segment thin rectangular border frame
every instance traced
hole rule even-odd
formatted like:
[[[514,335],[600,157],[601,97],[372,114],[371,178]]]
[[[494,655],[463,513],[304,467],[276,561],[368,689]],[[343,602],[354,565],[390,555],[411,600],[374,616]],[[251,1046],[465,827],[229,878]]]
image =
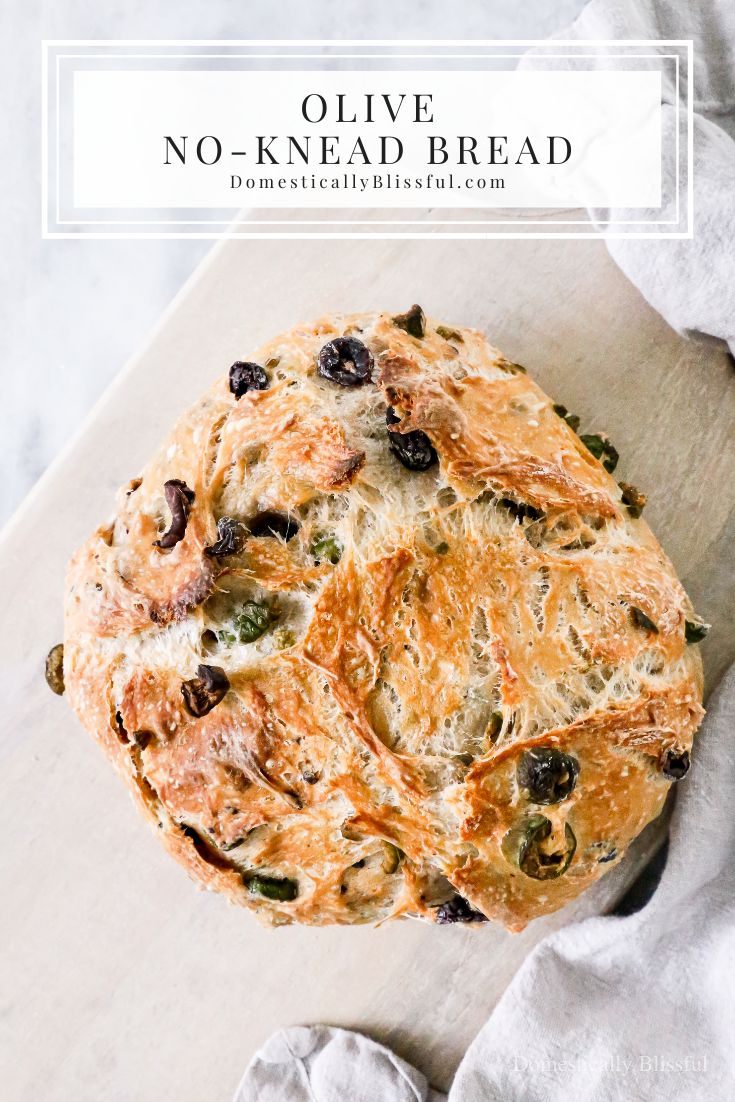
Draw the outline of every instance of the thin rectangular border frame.
[[[330,219],[257,219],[258,226],[391,226],[404,226],[417,225],[446,226],[561,225],[592,225],[589,220],[560,219],[554,223],[538,219],[473,219],[455,220],[402,218],[388,220]],[[60,207],[59,157],[57,150],[56,165],[56,208],[54,224],[64,226],[145,226],[173,226],[214,225],[220,226],[245,225],[245,220],[227,219],[116,220],[63,219],[59,217]],[[676,200],[676,218],[672,220],[598,220],[595,225],[611,225],[674,226],[680,224],[679,144],[680,105],[678,101],[680,62],[679,54],[616,54],[609,57],[671,60],[675,62],[676,114],[675,152],[676,172],[675,196]],[[243,54],[118,54],[114,55],[74,54],[56,54],[56,134],[58,139],[59,129],[59,60],[114,57],[133,60],[173,58],[177,60],[204,58],[237,59],[252,56]],[[556,59],[584,59],[607,56],[595,54],[557,54],[550,55]],[[503,59],[522,58],[522,53],[465,55],[470,58],[498,57]],[[282,58],[303,60],[310,59],[318,55],[251,55],[272,59]],[[393,55],[368,55],[379,58],[387,57],[448,58],[452,55]],[[330,54],[330,58],[341,59],[358,58],[362,55]],[[592,230],[583,236],[597,236]]]
[[[692,171],[693,159],[693,39],[500,40],[492,39],[410,40],[388,39],[363,40],[257,39],[209,40],[45,39],[41,42],[42,64],[42,189],[42,239],[223,239],[413,239],[428,240],[439,238],[464,240],[544,238],[561,239],[691,239],[693,235],[694,208]],[[49,231],[48,214],[48,139],[48,60],[51,49],[57,47],[102,47],[243,46],[251,48],[251,54],[205,55],[209,57],[237,58],[263,57],[255,51],[267,47],[399,47],[429,48],[470,47],[476,50],[485,46],[499,49],[520,46],[566,47],[615,46],[685,47],[687,62],[687,231],[641,232],[612,232],[608,230],[527,232],[494,230],[457,233],[438,228],[426,233],[415,231],[389,232],[381,228],[376,232],[318,232],[317,228],[326,225],[361,225],[382,227],[386,225],[480,226],[535,225],[596,225],[578,220],[539,221],[525,220],[426,221],[422,220],[364,221],[350,220],[260,220],[256,225],[308,225],[316,228],[311,232],[280,230],[276,232],[232,229],[247,223],[233,220],[211,223],[227,227],[218,231],[161,232],[143,231],[128,233],[117,231],[84,233]],[[678,224],[680,213],[680,138],[681,120],[679,54],[658,54],[652,56],[675,60],[676,112],[675,138],[677,222],[627,221],[623,224],[662,225]],[[90,54],[72,55],[56,53],[56,110],[58,115],[59,60],[68,57],[95,57]],[[123,223],[110,221],[98,223],[86,221],[70,223],[74,225],[145,225],[143,220]],[[201,225],[201,221],[150,222],[154,225]],[[391,53],[387,57],[422,59],[427,55]],[[172,55],[147,53],[140,58],[163,59]],[[327,52],[326,57],[341,59],[344,55]],[[481,55],[511,58],[522,54]],[[610,220],[597,225],[617,225],[622,223]],[[549,53],[543,56],[554,58],[565,55]],[[298,56],[281,53],[273,58]],[[57,123],[57,176],[59,168]],[[71,224],[58,219],[58,205],[56,224]],[[136,57],[123,54],[98,56]],[[181,55],[195,59],[202,54]],[[306,58],[316,58],[319,54],[307,54]],[[576,52],[572,57],[587,57]],[[611,58],[627,55],[611,54]]]

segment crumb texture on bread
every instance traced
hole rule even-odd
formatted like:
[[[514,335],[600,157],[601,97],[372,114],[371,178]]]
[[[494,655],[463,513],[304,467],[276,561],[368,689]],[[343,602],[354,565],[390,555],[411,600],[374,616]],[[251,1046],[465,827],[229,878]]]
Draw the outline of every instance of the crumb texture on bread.
[[[685,761],[702,714],[699,648],[686,644],[685,625],[696,618],[672,567],[645,522],[625,505],[623,490],[542,390],[477,332],[410,314],[332,316],[279,335],[242,364],[234,393],[227,374],[181,419],[141,476],[120,491],[115,516],[81,547],[70,563],[66,589],[65,682],[74,708],[117,767],[169,850],[199,883],[247,906],[269,924],[369,922],[408,915],[444,922],[486,916],[515,929],[571,900],[620,859],[630,841],[660,812],[678,762]]]

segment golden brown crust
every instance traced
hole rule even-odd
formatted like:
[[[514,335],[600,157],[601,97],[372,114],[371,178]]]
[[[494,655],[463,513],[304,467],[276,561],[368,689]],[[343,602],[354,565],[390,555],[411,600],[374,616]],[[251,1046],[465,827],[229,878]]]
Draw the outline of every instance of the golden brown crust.
[[[235,398],[222,380],[183,417],[141,478],[121,491],[114,521],[93,535],[70,562],[66,602],[65,677],[72,705],[116,766],[167,847],[199,883],[253,909],[265,922],[353,923],[410,915],[434,919],[456,890],[479,911],[515,929],[573,898],[620,858],[629,842],[660,810],[670,783],[661,768],[667,750],[688,751],[701,716],[701,669],[696,648],[685,646],[686,595],[648,527],[624,508],[620,488],[534,383],[471,329],[439,333],[430,319],[423,339],[411,336],[384,314],[323,319],[275,339],[252,358],[268,368],[269,386]],[[360,339],[374,356],[373,381],[353,389],[337,386],[317,373],[318,351],[338,335]],[[554,802],[535,800],[523,769],[538,750],[569,755],[577,782]],[[439,459],[425,471],[407,470],[389,447],[385,407],[393,407],[393,433],[426,433]],[[191,498],[184,533],[170,549],[155,546],[172,518],[163,493],[169,479],[184,484]],[[181,685],[196,682],[202,665],[224,671],[226,685],[209,711],[196,715]],[[543,879],[536,879],[515,840],[541,821]],[[241,538],[229,555],[212,554],[222,517],[239,521]],[[278,536],[257,530],[257,517],[275,513],[293,525]],[[563,874],[549,879],[546,871],[572,836],[577,844]]]
[[[457,381],[450,376],[427,380],[419,363],[404,356],[383,357],[380,384],[392,406],[406,414],[400,426],[403,431],[426,430],[443,459],[447,481],[461,491],[471,494],[479,485],[512,494],[535,507],[569,507],[599,516],[615,516],[617,512],[603,468],[594,461],[568,425],[553,412],[545,396],[524,373],[495,380],[491,388],[482,377],[470,376]]]

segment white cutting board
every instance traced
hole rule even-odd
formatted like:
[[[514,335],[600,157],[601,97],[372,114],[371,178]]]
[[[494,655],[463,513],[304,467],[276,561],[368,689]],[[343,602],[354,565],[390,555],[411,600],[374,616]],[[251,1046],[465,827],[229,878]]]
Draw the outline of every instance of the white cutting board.
[[[718,567],[735,542],[734,372],[723,353],[681,341],[616,270],[600,242],[528,241],[224,242],[215,248],[171,307],[148,345],[111,387],[76,441],[41,481],[0,541],[0,606],[6,610],[0,642],[0,806],[2,813],[0,940],[0,1078],[2,1097],[19,1102],[227,1102],[255,1048],[278,1026],[319,1021],[357,1028],[386,1041],[445,1088],[463,1052],[532,946],[553,927],[610,908],[660,838],[661,827],[650,830],[643,846],[574,906],[514,937],[491,925],[475,930],[402,922],[379,928],[262,931],[248,914],[196,889],[158,845],[98,748],[43,682],[43,656],[61,636],[62,579],[67,556],[110,510],[115,489],[136,474],[175,417],[236,358],[247,359],[258,343],[290,325],[330,311],[407,308],[414,301],[445,321],[484,328],[510,359],[526,364],[546,391],[581,416],[585,430],[606,429],[622,455],[618,474],[650,493],[647,515],[688,586],[700,613],[716,625],[708,641],[710,684],[733,654],[725,610],[733,606],[735,579]]]

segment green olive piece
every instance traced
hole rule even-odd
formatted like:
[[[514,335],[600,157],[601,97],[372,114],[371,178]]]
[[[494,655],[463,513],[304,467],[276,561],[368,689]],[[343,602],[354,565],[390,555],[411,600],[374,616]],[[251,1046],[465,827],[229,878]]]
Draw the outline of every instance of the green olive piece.
[[[536,746],[523,752],[517,764],[517,777],[519,786],[527,792],[532,802],[545,805],[555,804],[567,799],[575,788],[579,772],[579,764],[576,758],[553,747]]]
[[[703,640],[708,634],[710,629],[710,625],[700,622],[694,622],[685,620],[685,641],[687,645],[697,644]]]
[[[569,824],[564,825],[564,849],[548,849],[544,844],[552,833],[552,824],[545,816],[535,815],[509,831],[503,840],[502,846],[504,854],[510,862],[517,865],[523,873],[533,879],[542,881],[557,878],[565,873],[571,862],[576,849],[576,838]]]
[[[335,565],[340,561],[343,549],[337,539],[333,535],[318,533],[311,544],[310,551],[316,562],[320,562],[325,561]]]
[[[636,626],[653,633],[658,634],[659,630],[655,623],[639,608],[631,605],[630,610],[631,618]]]
[[[406,313],[395,316],[392,319],[394,325],[403,330],[413,337],[420,339],[424,338],[426,330],[426,319],[423,310],[418,304],[414,304]]]
[[[48,685],[56,695],[63,695],[65,691],[63,662],[64,660],[64,649],[63,644],[57,644],[50,651],[47,656],[45,663],[45,678]]]
[[[618,463],[619,455],[617,451],[608,439],[598,434],[588,434],[580,436],[580,440],[592,455],[601,462],[604,468],[610,473],[614,471]]]
[[[201,663],[197,666],[196,677],[181,683],[181,693],[188,713],[197,718],[201,718],[205,716],[223,700],[230,688],[230,683],[224,670],[220,667]]]
[[[449,342],[453,340],[463,344],[463,335],[457,330],[440,324],[436,329],[437,334],[445,340]]]
[[[293,901],[298,896],[298,885],[295,879],[272,877],[255,874],[246,881],[249,892],[270,900],[285,902]]]
[[[580,424],[580,417],[574,414],[570,414],[565,406],[561,404],[554,404],[552,408],[554,412],[568,424],[576,433],[579,428]]]
[[[384,856],[382,862],[382,870],[387,876],[395,873],[399,866],[401,860],[404,855],[400,849],[392,843],[387,841],[383,841]]]
[[[227,645],[232,645],[236,643],[245,644],[256,641],[266,632],[276,617],[268,604],[264,602],[249,601],[244,603],[240,610],[233,618],[230,625],[216,633],[219,641]]]
[[[487,730],[490,741],[494,744],[497,740],[500,734],[503,724],[503,714],[499,711],[495,711],[491,714]]]
[[[629,515],[635,519],[640,518],[647,501],[647,496],[639,490],[632,484],[623,481],[619,483],[621,491],[621,501],[626,505]]]

